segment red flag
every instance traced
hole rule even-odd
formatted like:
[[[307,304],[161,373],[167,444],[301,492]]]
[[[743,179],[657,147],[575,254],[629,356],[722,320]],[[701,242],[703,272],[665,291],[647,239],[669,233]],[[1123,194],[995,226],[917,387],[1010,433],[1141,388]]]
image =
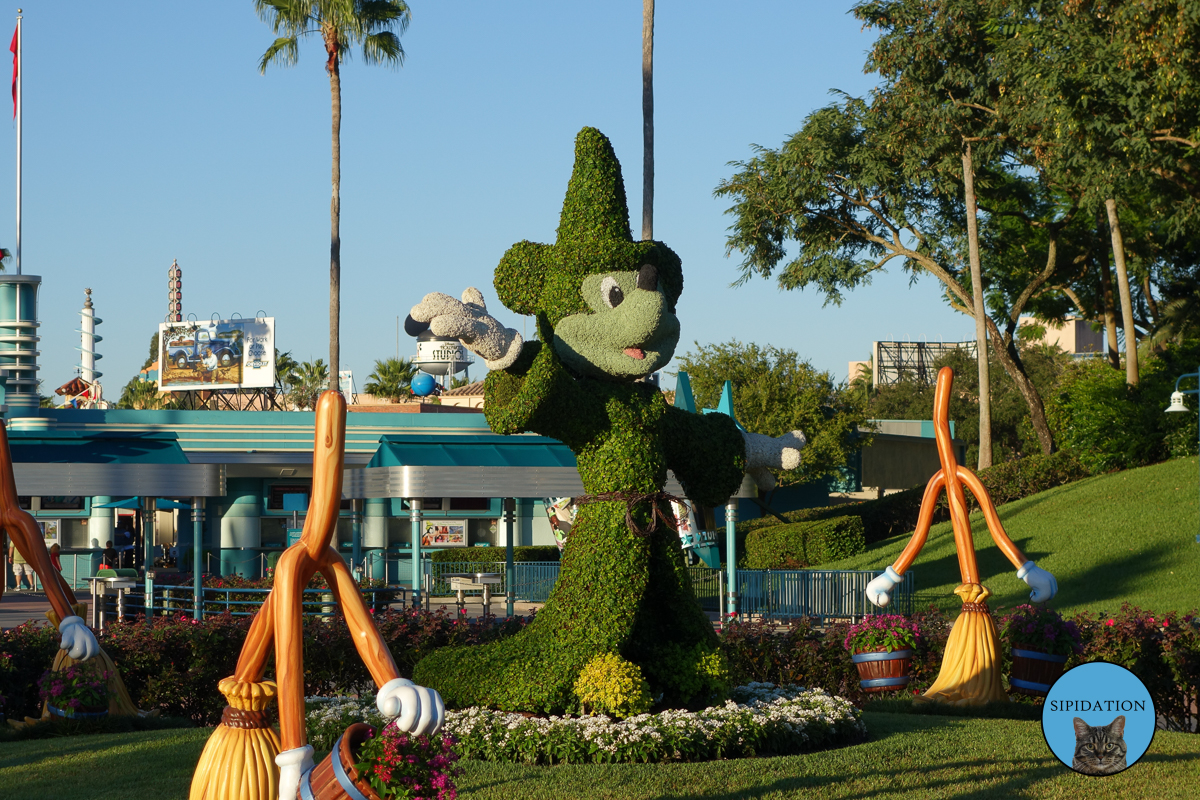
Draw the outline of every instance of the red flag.
[[[14,35],[10,46],[10,50],[13,54],[13,75],[12,79],[13,115],[15,119],[16,114],[17,86],[18,72],[18,30],[14,30]]]

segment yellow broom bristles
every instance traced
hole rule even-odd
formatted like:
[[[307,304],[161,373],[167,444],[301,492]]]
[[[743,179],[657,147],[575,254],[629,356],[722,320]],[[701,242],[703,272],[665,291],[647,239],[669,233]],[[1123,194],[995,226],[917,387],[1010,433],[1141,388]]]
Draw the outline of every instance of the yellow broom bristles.
[[[962,584],[954,592],[963,599],[964,609],[955,622],[947,643],[940,672],[934,684],[917,701],[929,701],[962,706],[982,705],[991,702],[1004,702],[1009,700],[1002,686],[998,635],[985,602],[990,593],[987,588],[979,584]]]
[[[205,746],[194,774],[188,800],[275,800],[278,792],[278,769],[274,760],[281,747],[278,735],[272,727],[234,727],[223,722],[214,731]],[[227,677],[218,684],[227,701],[226,718],[231,717],[231,710],[243,712],[263,712],[275,697],[276,685],[273,681],[242,682]]]

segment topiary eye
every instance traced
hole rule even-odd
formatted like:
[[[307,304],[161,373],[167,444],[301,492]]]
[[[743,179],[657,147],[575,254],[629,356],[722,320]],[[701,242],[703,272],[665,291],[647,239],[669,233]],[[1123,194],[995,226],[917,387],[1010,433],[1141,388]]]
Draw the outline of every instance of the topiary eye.
[[[613,277],[607,276],[602,280],[600,288],[601,298],[605,305],[611,308],[615,308],[623,302],[624,298],[623,292]]]

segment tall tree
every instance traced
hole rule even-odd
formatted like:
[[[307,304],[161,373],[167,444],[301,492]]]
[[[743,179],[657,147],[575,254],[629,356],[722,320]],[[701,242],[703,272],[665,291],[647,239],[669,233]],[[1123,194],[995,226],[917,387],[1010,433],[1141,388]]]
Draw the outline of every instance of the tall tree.
[[[644,143],[643,162],[642,235],[644,241],[653,240],[654,161],[653,83],[653,44],[655,0],[643,0],[642,71],[642,84],[643,136]]]
[[[364,388],[367,393],[396,402],[411,394],[407,388],[417,371],[415,365],[407,359],[389,358],[382,360],[376,360],[374,370],[369,376]]]
[[[905,155],[907,171],[923,180],[959,183],[964,202],[971,301],[964,310],[975,320],[980,421],[979,469],[991,466],[991,397],[985,303],[979,241],[978,208],[975,184],[977,154],[984,165],[999,154],[997,120],[993,108],[998,87],[987,71],[994,47],[983,29],[981,4],[943,0],[871,0],[855,6],[854,15],[881,34],[869,53],[867,69],[878,71],[884,82],[874,95],[873,109],[899,123],[890,127],[897,152]]]
[[[781,288],[795,289],[813,285],[831,302],[840,303],[843,290],[856,288],[896,258],[911,272],[927,271],[941,281],[951,304],[966,313],[973,303],[961,245],[966,213],[960,189],[949,193],[927,174],[908,172],[906,155],[897,153],[891,120],[875,113],[861,100],[851,99],[813,113],[779,150],[759,148],[756,158],[733,164],[739,171],[719,185],[715,194],[734,199],[728,249],[743,252],[742,281],[756,274],[770,276],[787,254],[784,245],[789,240],[800,245],[798,254],[778,271]],[[1053,452],[1054,444],[1040,393],[1026,372],[1018,345],[1019,320],[1051,286],[1060,269],[1060,241],[1076,209],[1058,206],[1042,181],[1023,175],[1024,167],[1018,164],[989,174],[988,180],[1002,188],[989,214],[991,228],[1002,218],[1008,226],[1021,226],[1037,244],[1028,248],[1005,235],[1001,243],[1005,254],[987,271],[996,289],[988,295],[987,326],[991,348],[1029,406],[1031,422],[1043,452]]]
[[[399,39],[412,17],[405,0],[254,0],[256,11],[278,37],[260,59],[260,73],[265,73],[268,65],[293,66],[298,60],[300,39],[312,35],[319,35],[324,45],[327,58],[326,67],[330,82],[332,114],[332,169],[330,279],[330,346],[329,389],[338,390],[340,359],[340,144],[341,108],[340,63],[350,57],[352,45],[359,45],[364,63],[401,66],[405,55]]]

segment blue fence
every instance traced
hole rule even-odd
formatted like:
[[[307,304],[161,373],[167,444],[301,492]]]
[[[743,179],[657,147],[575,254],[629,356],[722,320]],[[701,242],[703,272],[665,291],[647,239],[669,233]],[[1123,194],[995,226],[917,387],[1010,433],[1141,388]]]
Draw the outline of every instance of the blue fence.
[[[869,615],[884,613],[912,614],[914,606],[914,576],[910,569],[892,592],[892,600],[884,610],[866,601],[866,585],[879,573],[872,571],[828,570],[738,570],[738,613],[772,620],[809,617],[824,621],[839,619],[857,620]],[[423,590],[427,595],[447,596],[453,593],[447,575],[455,573],[496,573],[501,581],[492,587],[493,597],[503,597],[508,588],[504,562],[423,562]],[[202,591],[202,612],[207,616],[229,612],[237,617],[253,614],[265,599],[268,589],[206,587]],[[516,562],[514,590],[517,601],[538,603],[546,601],[558,577],[560,562]],[[725,589],[725,572],[697,565],[689,568],[693,590],[705,611],[720,612]],[[194,603],[191,585],[153,586],[153,609],[157,612],[193,614]],[[407,604],[410,598],[406,580],[398,586],[361,590],[367,605],[379,611],[393,603]],[[333,596],[326,590],[306,590],[304,604],[307,613],[328,617],[334,613]],[[145,614],[144,593],[140,585],[125,594],[125,613]],[[113,608],[114,600],[109,595],[108,605]]]

